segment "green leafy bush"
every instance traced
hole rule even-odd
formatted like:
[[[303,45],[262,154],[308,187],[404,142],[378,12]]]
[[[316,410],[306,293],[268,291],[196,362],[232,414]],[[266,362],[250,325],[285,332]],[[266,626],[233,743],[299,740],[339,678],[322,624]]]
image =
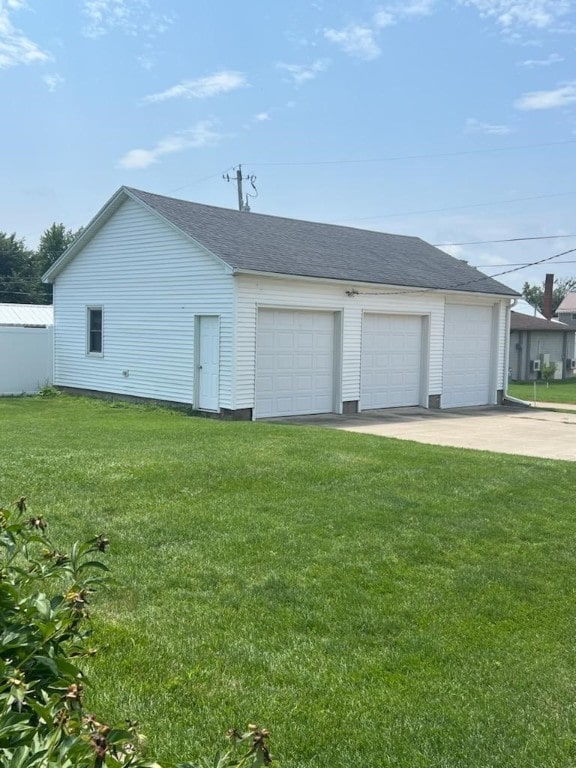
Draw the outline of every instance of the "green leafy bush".
[[[554,361],[549,363],[544,363],[541,368],[541,373],[542,379],[546,381],[547,386],[549,386],[549,382],[554,379],[555,374],[557,369],[557,365]]]
[[[96,652],[89,647],[90,629],[89,601],[93,592],[103,584],[107,567],[100,559],[110,543],[102,534],[82,544],[74,544],[69,552],[56,551],[47,536],[47,523],[43,516],[29,515],[25,498],[21,497],[13,506],[0,510],[0,765],[5,768],[159,768],[157,763],[148,761],[144,754],[144,739],[137,731],[137,723],[128,721],[124,727],[116,727],[99,721],[84,705],[84,689],[87,682],[80,666],[81,659]],[[220,768],[265,766],[272,763],[268,747],[268,732],[250,725],[246,733],[229,731],[230,749],[200,765]],[[195,768],[192,763],[180,763],[178,768]]]

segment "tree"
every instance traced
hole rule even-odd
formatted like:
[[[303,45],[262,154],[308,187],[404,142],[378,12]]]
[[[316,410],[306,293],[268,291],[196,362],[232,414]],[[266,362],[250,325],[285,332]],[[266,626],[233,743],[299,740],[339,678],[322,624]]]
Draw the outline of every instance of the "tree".
[[[34,258],[35,267],[38,283],[38,290],[44,303],[51,303],[52,299],[52,285],[41,284],[41,277],[62,254],[75,238],[80,234],[82,229],[75,233],[70,229],[66,229],[63,223],[53,223],[43,234],[40,239],[39,246]]]
[[[0,301],[7,303],[38,303],[41,293],[35,276],[34,253],[27,249],[23,240],[18,240],[15,234],[9,235],[0,231]]]
[[[576,278],[567,278],[563,279],[555,279],[554,283],[552,299],[552,313],[554,314],[562,301],[569,292],[576,291]],[[530,284],[526,282],[523,287],[522,294],[526,301],[543,313],[544,303],[544,284]]]

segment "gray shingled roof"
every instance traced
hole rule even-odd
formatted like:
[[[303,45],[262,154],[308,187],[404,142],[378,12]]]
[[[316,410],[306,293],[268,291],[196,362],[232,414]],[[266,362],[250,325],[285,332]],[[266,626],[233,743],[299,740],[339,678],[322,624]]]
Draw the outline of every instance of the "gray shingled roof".
[[[309,222],[261,214],[240,212],[167,197],[127,187],[128,192],[154,210],[186,234],[192,237],[233,268],[280,274],[415,287],[454,290],[514,296],[516,292],[416,237],[389,234],[336,225]]]
[[[563,332],[570,332],[574,333],[574,330],[569,328],[566,324],[559,322],[555,322],[540,318],[512,311],[511,314],[511,330],[516,331],[526,331]]]

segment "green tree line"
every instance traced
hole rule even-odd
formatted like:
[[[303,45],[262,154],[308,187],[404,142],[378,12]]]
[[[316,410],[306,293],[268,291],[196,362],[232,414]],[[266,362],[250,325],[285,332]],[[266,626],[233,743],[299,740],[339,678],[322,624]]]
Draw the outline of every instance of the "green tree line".
[[[82,230],[74,232],[61,223],[53,223],[41,236],[38,248],[34,250],[28,248],[23,239],[19,239],[15,234],[0,233],[0,303],[50,304],[52,300],[52,286],[43,284],[40,277],[55,262]]]

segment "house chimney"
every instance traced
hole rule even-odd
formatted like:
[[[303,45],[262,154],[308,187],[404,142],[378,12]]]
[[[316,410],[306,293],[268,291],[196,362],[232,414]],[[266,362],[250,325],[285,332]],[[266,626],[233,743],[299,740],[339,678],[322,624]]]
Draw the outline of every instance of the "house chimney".
[[[553,294],[554,274],[547,273],[545,279],[543,303],[543,315],[547,320],[551,320],[552,316],[552,302]]]

